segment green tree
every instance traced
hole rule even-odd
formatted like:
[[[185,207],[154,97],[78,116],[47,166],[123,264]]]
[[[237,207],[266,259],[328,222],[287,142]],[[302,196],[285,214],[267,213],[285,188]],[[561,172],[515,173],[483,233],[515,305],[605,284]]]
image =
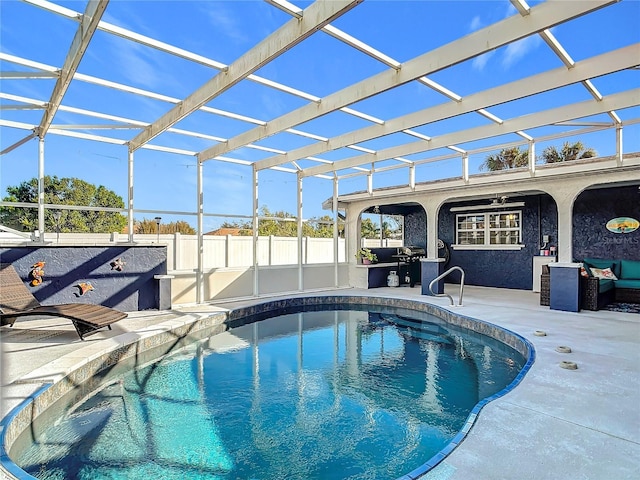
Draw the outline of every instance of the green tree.
[[[294,215],[282,211],[272,212],[264,205],[259,212],[260,217],[270,217],[261,219],[259,223],[258,235],[263,236],[274,235],[272,236],[297,237],[297,222]],[[314,217],[303,223],[303,236],[322,238],[333,238],[333,218],[327,215],[318,218]],[[221,228],[232,228],[239,229],[239,235],[252,235],[252,226],[251,222],[232,221],[226,221],[221,224]],[[344,226],[339,224],[339,235],[344,235]],[[279,220],[281,218],[290,220]]]
[[[361,237],[370,239],[373,238],[380,238],[380,230],[377,223],[374,223],[370,218],[364,218],[361,222]]]
[[[287,212],[282,211],[274,212],[272,213],[265,205],[259,209],[259,216],[264,218],[260,218],[258,225],[258,236],[268,236],[293,237],[297,236],[297,222],[290,220],[280,220],[280,218],[285,219],[295,219],[295,216]]]
[[[178,233],[190,235],[196,234],[195,230],[187,221],[175,221],[177,222],[164,223],[160,223],[159,234],[169,234]],[[134,222],[134,232],[141,234],[157,234],[157,222],[153,219],[149,219],[143,218],[143,220]]]
[[[177,222],[172,222],[165,225],[161,227],[160,233],[179,233],[183,234],[190,235],[196,234],[196,230],[186,221],[175,221]]]
[[[556,163],[576,160],[586,158],[594,158],[598,153],[592,148],[587,148],[579,141],[572,144],[565,142],[559,151],[555,146],[550,146],[545,148],[542,154],[542,159],[544,163]]]
[[[221,224],[221,228],[231,228],[238,229],[238,236],[251,236],[253,231],[252,226],[252,222],[248,221],[243,222],[237,221],[232,222],[226,221]]]
[[[85,207],[99,207],[124,208],[124,200],[114,192],[101,185],[97,186],[77,178],[59,178],[55,176],[44,176],[44,203],[58,205],[69,205]],[[53,214],[59,211],[47,209],[45,213],[45,231],[107,233],[122,230],[126,224],[126,217],[120,213],[112,212],[69,210],[60,210],[59,219]],[[1,207],[0,212],[0,223],[17,230],[32,231],[38,228],[38,216],[37,209],[31,208]],[[14,186],[7,187],[7,195],[3,200],[9,202],[38,203],[38,182],[37,177]]]
[[[484,162],[479,166],[480,170],[496,171],[528,166],[528,159],[529,155],[527,150],[522,150],[516,147],[502,149],[499,153],[487,156]]]
[[[333,238],[333,219],[330,215],[325,215],[318,218],[313,217],[307,221],[312,230],[311,237],[322,238]],[[339,223],[338,226],[338,237],[344,237],[344,225]]]

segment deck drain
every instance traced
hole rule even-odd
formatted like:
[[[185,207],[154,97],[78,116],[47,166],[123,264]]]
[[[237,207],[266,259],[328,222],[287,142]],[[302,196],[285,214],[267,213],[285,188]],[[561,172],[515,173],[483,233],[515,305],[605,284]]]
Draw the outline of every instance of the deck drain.
[[[561,362],[560,363],[560,367],[566,369],[574,370],[578,368],[577,364],[575,362],[569,361],[563,361]]]
[[[547,335],[545,331],[540,330],[536,330],[535,332],[534,330],[534,335],[537,336],[545,336]]]
[[[571,353],[572,351],[570,347],[566,346],[558,346],[557,348],[556,346],[556,351],[560,353]]]

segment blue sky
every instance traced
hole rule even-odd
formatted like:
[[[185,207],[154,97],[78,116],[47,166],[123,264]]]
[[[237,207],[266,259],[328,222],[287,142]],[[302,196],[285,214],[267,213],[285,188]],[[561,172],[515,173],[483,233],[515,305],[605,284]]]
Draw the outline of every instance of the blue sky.
[[[102,20],[228,65],[290,19],[287,14],[262,1],[142,1],[112,0]],[[366,1],[331,24],[401,63],[517,13],[509,1]],[[218,71],[98,30],[77,72],[176,98],[185,98]],[[389,68],[320,31],[258,71],[255,75],[322,97]],[[499,85],[562,66],[561,62],[539,36],[533,36],[428,76],[463,97]],[[20,1],[0,1],[0,52],[60,68],[78,23]],[[141,149],[135,155],[135,208],[149,210],[196,211],[194,157]],[[50,134],[45,141],[46,174],[77,177],[106,186],[127,199],[127,148]],[[580,60],[640,41],[640,1],[626,0],[551,29],[573,60]],[[141,97],[74,80],[62,105],[151,123],[174,106],[164,101]],[[212,161],[204,166],[205,211],[216,214],[251,215],[251,169],[245,166]],[[306,100],[246,80],[209,102],[208,106],[266,122],[306,104]],[[393,90],[349,106],[384,121],[450,100],[415,81]],[[281,210],[296,213],[296,178],[292,174],[274,171],[260,172],[259,202],[273,211]],[[504,119],[591,98],[584,88],[578,85],[489,109]],[[1,158],[0,188],[4,197],[7,187],[37,175],[37,142],[33,140]],[[228,139],[256,126],[251,123],[198,111],[175,126]],[[339,111],[295,127],[327,138],[372,124]],[[48,101],[54,84],[54,79],[2,80],[1,93]],[[325,215],[320,203],[332,195],[332,181],[314,178],[304,179],[304,218]],[[475,113],[415,128],[425,135],[434,136],[488,123],[486,119]],[[605,95],[640,86],[640,69],[594,79],[594,85]],[[417,169],[418,182],[460,175],[460,159],[426,164]],[[203,150],[216,142],[166,132],[150,143],[193,151]],[[606,156],[615,153],[614,130],[576,138]],[[256,143],[265,147],[290,150],[313,142],[284,132]],[[42,112],[38,110],[2,110],[2,119],[38,125]],[[374,187],[408,183],[406,168],[374,175]],[[114,123],[60,110],[53,124],[83,124]],[[366,142],[360,146],[379,149],[416,140],[401,133]],[[271,153],[243,147],[224,156],[252,162],[270,157]],[[3,149],[30,133],[23,130],[2,126],[0,142]],[[640,151],[640,130],[637,125],[625,128],[625,151]],[[131,140],[140,130],[85,130],[86,133]],[[341,180],[340,193],[366,189],[366,176]],[[357,151],[344,148],[319,156],[334,161],[358,155]],[[467,149],[514,140],[512,136],[461,145]],[[623,121],[640,117],[639,107],[617,112]],[[417,160],[452,153],[443,149],[406,157]],[[84,12],[86,1],[57,2],[73,11]],[[526,132],[535,137],[560,131],[562,127],[545,127]],[[32,70],[3,59],[0,64],[3,71]],[[182,219],[195,226],[195,217],[163,214],[167,221]],[[485,154],[470,157],[471,172],[476,171]],[[220,219],[208,218],[204,230],[215,228]],[[13,105],[17,102],[0,98],[0,105]],[[301,167],[312,165],[311,161],[300,161]],[[591,120],[610,121],[606,115]],[[303,9],[310,3],[295,3]],[[547,144],[542,143],[537,148],[539,153]]]

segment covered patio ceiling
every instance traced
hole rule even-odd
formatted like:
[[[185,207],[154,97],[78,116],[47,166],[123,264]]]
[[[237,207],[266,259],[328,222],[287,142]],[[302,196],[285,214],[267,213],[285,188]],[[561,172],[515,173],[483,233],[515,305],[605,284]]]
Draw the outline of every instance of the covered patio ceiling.
[[[601,131],[608,131],[609,156],[615,155],[619,167],[628,151],[639,151],[640,95],[640,35],[626,19],[640,12],[639,3],[631,0],[547,1],[529,5],[523,0],[503,3],[507,14],[489,23],[471,21],[465,16],[466,2],[389,2],[338,0],[296,4],[280,0],[267,0],[268,21],[248,13],[243,19],[214,15],[206,27],[196,15],[185,20],[184,14],[226,2],[87,2],[84,12],[75,10],[81,3],[25,0],[19,8],[3,2],[3,15],[14,29],[0,47],[2,88],[0,94],[3,166],[18,159],[12,154],[34,140],[56,135],[126,147],[130,163],[138,151],[148,150],[196,157],[198,169],[211,162],[250,166],[256,181],[259,171],[274,170],[295,174],[298,178],[315,177],[338,180],[362,177],[371,193],[375,173],[402,171],[392,182],[413,187],[416,182],[452,176],[466,178],[478,170],[482,157],[506,147],[520,146],[532,153],[558,139],[575,141]],[[545,51],[544,61],[522,61],[515,74],[483,71],[493,54],[526,55],[528,42],[540,43]],[[47,42],[47,32],[34,31],[31,14],[37,11],[49,29],[59,31],[69,40],[56,46],[53,58],[42,58],[38,43]],[[162,52],[162,60],[139,65],[138,72],[124,72],[119,49]],[[157,7],[175,15],[175,29],[165,33],[149,24],[145,12]],[[156,91],[145,87],[144,77],[170,77],[175,80],[173,90]],[[236,37],[244,32],[260,32],[261,39],[248,49]],[[459,163],[453,174],[420,169],[429,165],[443,165],[452,160]],[[454,3],[461,17],[442,19],[437,13],[448,3]],[[429,36],[433,23],[447,20],[448,36]],[[257,107],[232,109],[244,97],[255,95]],[[188,49],[198,35],[208,40],[210,48]],[[305,78],[320,78],[323,88],[311,91]],[[587,18],[602,26],[596,32],[585,27]],[[242,2],[244,10],[257,8],[257,2]],[[237,23],[238,30],[224,29],[231,21]],[[580,44],[580,58],[571,54]],[[535,160],[528,167],[535,174]]]

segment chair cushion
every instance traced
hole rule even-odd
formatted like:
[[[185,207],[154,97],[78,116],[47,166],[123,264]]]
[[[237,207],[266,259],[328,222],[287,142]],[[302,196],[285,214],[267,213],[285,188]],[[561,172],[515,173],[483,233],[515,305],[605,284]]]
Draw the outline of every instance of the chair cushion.
[[[600,279],[599,282],[599,286],[598,291],[599,293],[603,293],[611,290],[614,289],[614,282],[613,280],[605,279]]]
[[[628,260],[620,260],[621,267],[621,271],[619,276],[618,274],[618,278],[623,279],[635,279],[640,280],[640,261]]]
[[[640,289],[640,279],[621,279],[613,282],[616,288],[635,289]]]
[[[590,269],[593,276],[599,279],[603,279],[618,280],[618,279],[615,275],[610,268],[601,269],[593,267]]]
[[[620,278],[620,261],[611,259],[585,258],[583,261],[586,268],[590,275],[592,275],[590,268],[592,267],[602,269],[610,268],[616,277]]]

